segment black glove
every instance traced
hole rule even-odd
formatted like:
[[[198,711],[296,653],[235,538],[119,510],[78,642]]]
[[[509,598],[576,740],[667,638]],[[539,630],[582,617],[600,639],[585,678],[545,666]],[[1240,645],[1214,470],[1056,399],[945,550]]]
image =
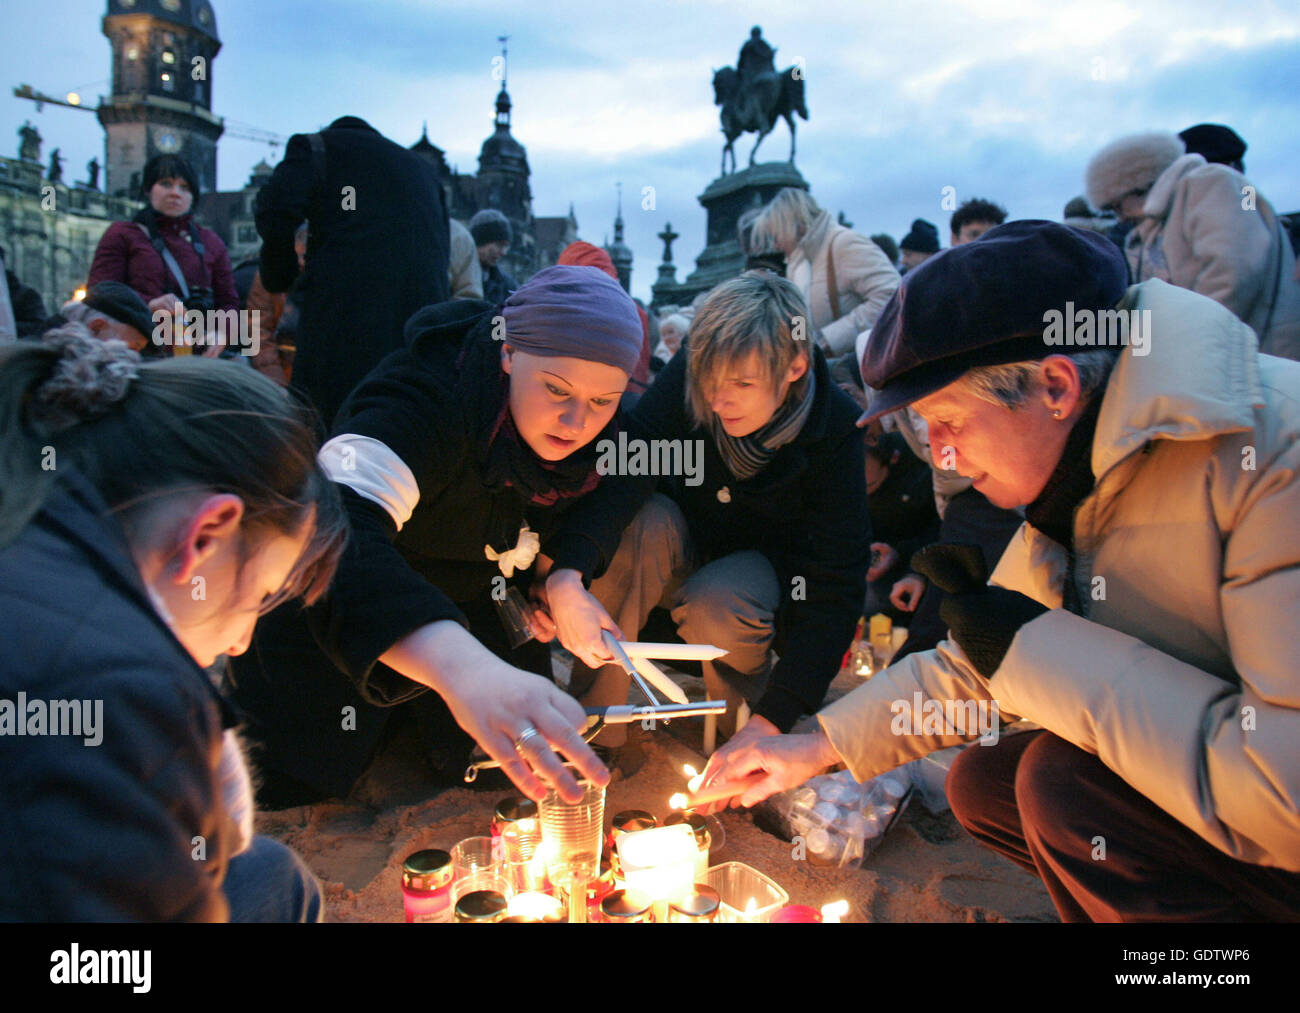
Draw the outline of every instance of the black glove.
[[[913,556],[912,568],[948,593],[940,607],[940,615],[948,627],[952,638],[962,649],[976,669],[986,678],[992,678],[1004,659],[1016,634],[1024,624],[1049,611],[1045,606],[1021,593],[987,585],[987,572],[981,551],[976,546],[935,544]]]

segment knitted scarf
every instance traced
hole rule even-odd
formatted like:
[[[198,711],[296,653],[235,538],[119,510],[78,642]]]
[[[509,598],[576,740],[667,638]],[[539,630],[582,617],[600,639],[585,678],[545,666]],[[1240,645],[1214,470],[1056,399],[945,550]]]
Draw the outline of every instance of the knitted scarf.
[[[762,470],[780,448],[794,440],[807,420],[812,408],[815,391],[814,372],[809,368],[801,398],[796,401],[789,396],[767,424],[748,436],[734,437],[727,434],[715,412],[710,419],[710,431],[722,457],[730,472],[739,480],[743,481],[751,478]]]

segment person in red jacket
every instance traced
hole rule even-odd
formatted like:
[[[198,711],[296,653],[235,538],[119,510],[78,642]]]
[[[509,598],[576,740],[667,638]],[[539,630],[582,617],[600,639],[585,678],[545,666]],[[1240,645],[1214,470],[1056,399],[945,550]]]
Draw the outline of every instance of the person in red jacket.
[[[191,211],[199,196],[198,178],[187,161],[177,155],[158,155],[149,161],[143,171],[142,193],[149,204],[129,222],[113,222],[98,244],[87,281],[87,288],[101,281],[119,281],[132,287],[147,304],[151,313],[160,309],[171,311],[178,299],[187,310],[240,310],[240,304],[229,256],[222,240],[211,230],[195,224]],[[175,265],[169,265],[165,250]]]

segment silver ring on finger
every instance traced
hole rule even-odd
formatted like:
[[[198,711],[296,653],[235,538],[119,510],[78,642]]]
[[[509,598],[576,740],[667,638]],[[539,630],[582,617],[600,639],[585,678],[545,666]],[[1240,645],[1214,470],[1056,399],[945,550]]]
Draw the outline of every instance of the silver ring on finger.
[[[530,725],[524,729],[514,741],[514,748],[517,753],[522,752],[524,747],[532,738],[541,737],[541,734],[534,726]]]

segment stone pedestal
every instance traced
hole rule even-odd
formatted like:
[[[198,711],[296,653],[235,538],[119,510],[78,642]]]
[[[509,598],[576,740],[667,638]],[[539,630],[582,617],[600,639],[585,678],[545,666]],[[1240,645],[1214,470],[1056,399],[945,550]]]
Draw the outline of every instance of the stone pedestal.
[[[715,179],[698,198],[707,213],[706,246],[696,259],[696,269],[681,283],[665,280],[663,271],[653,287],[653,307],[689,304],[697,295],[742,272],[746,263],[737,238],[737,222],[745,211],[765,205],[782,189],[793,186],[807,191],[811,187],[792,163],[770,161]]]

